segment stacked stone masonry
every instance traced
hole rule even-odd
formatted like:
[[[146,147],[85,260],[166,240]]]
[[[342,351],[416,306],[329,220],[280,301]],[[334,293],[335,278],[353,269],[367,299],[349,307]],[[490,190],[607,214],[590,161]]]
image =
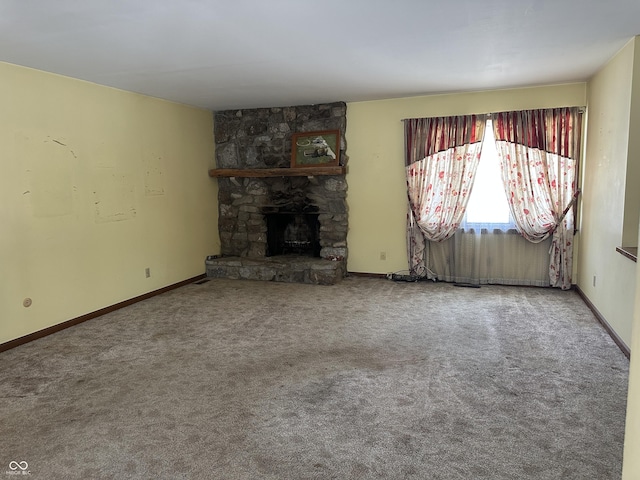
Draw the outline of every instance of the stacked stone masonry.
[[[317,258],[305,257],[281,256],[256,259],[245,257],[231,257],[211,258],[206,260],[206,273],[209,278],[246,279],[251,280],[272,281],[294,283],[306,283],[324,285],[332,285],[337,283],[346,275],[344,262],[336,261],[329,261]]]

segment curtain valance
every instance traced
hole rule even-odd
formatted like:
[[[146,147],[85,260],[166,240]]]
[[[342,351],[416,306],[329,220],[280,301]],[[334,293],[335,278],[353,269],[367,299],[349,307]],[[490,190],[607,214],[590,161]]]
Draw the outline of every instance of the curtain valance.
[[[496,141],[503,141],[541,150],[567,158],[578,159],[580,150],[581,110],[577,107],[564,107],[549,109],[516,111],[491,114]]]
[[[470,115],[466,116],[446,117],[415,118],[405,120],[405,153],[406,165],[423,159],[436,153],[453,148],[471,144],[481,142],[483,137],[486,118],[481,115]]]

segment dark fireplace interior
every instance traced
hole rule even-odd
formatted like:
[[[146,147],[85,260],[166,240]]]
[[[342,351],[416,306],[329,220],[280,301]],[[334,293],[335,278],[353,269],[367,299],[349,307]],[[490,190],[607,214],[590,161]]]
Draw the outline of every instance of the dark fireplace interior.
[[[266,256],[284,255],[291,254],[302,255],[314,257],[320,257],[321,246],[319,240],[319,232],[320,224],[318,218],[318,214],[300,213],[271,213],[265,215],[267,226],[267,241]]]

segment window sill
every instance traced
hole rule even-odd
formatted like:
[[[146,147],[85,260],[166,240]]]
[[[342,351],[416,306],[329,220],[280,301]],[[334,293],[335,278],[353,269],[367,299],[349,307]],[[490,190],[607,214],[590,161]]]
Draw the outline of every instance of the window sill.
[[[616,247],[616,251],[620,253],[624,256],[637,263],[637,259],[638,247]]]
[[[479,234],[501,234],[520,235],[517,229],[511,227],[502,228],[493,226],[489,228],[483,225],[478,225],[466,224],[465,226],[459,229],[462,233]]]

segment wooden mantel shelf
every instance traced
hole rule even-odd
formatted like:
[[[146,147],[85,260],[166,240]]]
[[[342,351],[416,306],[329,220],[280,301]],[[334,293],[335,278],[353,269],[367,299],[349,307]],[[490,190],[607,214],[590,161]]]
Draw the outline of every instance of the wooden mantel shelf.
[[[279,177],[308,176],[343,175],[347,173],[347,166],[315,166],[313,167],[289,168],[271,168],[241,169],[213,169],[209,170],[209,177],[249,177],[253,178],[262,177]]]

